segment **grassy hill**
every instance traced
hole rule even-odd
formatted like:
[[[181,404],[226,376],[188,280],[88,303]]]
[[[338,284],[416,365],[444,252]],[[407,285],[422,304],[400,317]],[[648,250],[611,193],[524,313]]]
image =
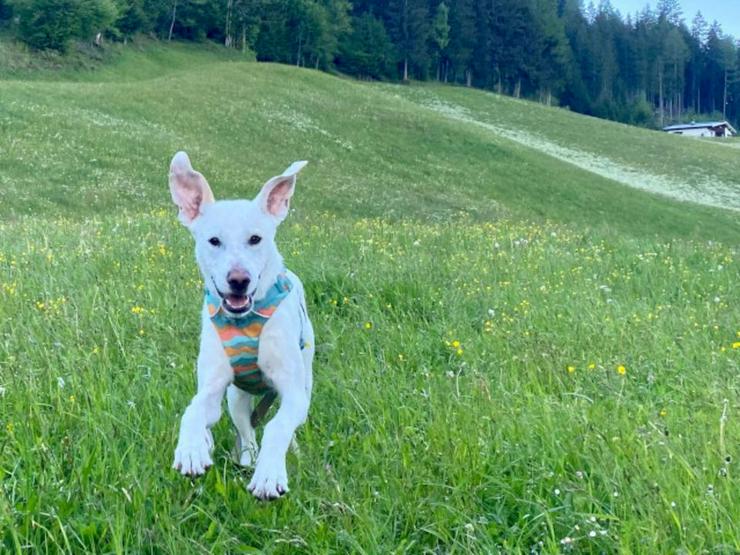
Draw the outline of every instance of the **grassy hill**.
[[[653,194],[637,194],[625,185],[545,154],[539,149],[494,132],[479,123],[501,125],[514,132],[559,144],[571,150],[612,159],[615,165],[626,162],[648,180],[657,176],[674,185],[678,197],[688,188],[714,184],[718,203],[740,210],[735,150],[632,128],[466,89],[373,85],[330,77],[325,74],[288,67],[235,62],[230,58],[180,45],[176,50],[150,46],[145,52],[127,52],[100,72],[79,74],[75,80],[5,80],[3,84],[0,130],[14,139],[0,153],[6,198],[0,211],[16,214],[51,210],[60,203],[88,213],[169,203],[166,188],[156,187],[171,152],[185,147],[203,168],[212,168],[211,179],[222,194],[232,196],[254,191],[262,178],[297,157],[312,159],[312,187],[318,194],[305,198],[305,210],[327,209],[350,216],[433,217],[464,211],[485,220],[497,214],[546,219],[629,233],[733,240],[740,235],[737,212],[713,211],[684,202],[670,202]],[[429,107],[469,108],[477,124]],[[38,181],[38,169],[44,169],[43,184]]]
[[[740,181],[736,148],[645,131],[466,89],[361,83],[297,68],[242,62],[217,51],[151,46],[142,51],[126,50],[98,72],[16,72],[0,81],[0,406],[5,438],[0,444],[0,540],[9,551],[183,552],[559,552],[737,551],[740,547],[737,459],[740,337],[737,297]],[[289,266],[304,279],[319,343],[314,400],[309,421],[299,432],[302,454],[289,459],[291,494],[276,504],[259,504],[244,490],[250,473],[231,463],[232,432],[226,418],[216,427],[215,467],[192,483],[169,469],[180,415],[193,393],[201,286],[188,237],[170,204],[166,175],[169,158],[184,148],[220,198],[254,195],[263,182],[298,158],[311,161],[299,180],[293,213],[280,230],[279,244]]]

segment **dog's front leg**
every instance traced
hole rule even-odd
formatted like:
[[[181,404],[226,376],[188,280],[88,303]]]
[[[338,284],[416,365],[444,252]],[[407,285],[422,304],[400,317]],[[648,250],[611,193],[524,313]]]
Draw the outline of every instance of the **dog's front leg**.
[[[233,379],[233,373],[218,344],[207,330],[203,335],[198,363],[198,391],[182,416],[178,443],[175,453],[173,467],[185,475],[199,475],[204,473],[208,467],[212,465],[211,452],[213,441],[210,429],[221,417],[221,404],[227,387]]]
[[[275,416],[266,424],[257,460],[254,474],[248,488],[258,499],[275,499],[288,491],[288,482],[285,457],[296,429],[305,421],[308,413],[309,401],[305,386],[305,375],[303,371],[300,350],[293,356],[282,357],[281,366],[276,372],[271,372],[274,385],[280,396],[280,406]]]
[[[265,428],[254,474],[248,488],[258,499],[276,499],[288,491],[288,480],[286,466],[286,454],[296,429],[305,421],[308,410],[308,398],[303,388],[290,388],[290,390],[281,392],[281,405],[274,418],[268,422]]]
[[[253,411],[253,396],[232,385],[227,388],[227,402],[232,421],[237,431],[236,459],[242,466],[251,467],[255,462],[258,450],[255,431],[250,420],[252,409]]]

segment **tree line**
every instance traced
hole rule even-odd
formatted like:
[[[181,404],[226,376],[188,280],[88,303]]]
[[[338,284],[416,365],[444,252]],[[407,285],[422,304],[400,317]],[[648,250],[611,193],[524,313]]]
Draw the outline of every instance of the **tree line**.
[[[586,6],[579,0],[352,0],[221,0],[0,0],[0,24],[12,28],[18,38],[36,49],[65,50],[73,40],[126,40],[143,32],[164,40],[217,41],[228,47],[254,53],[258,59],[345,73],[361,78],[384,80],[433,80],[476,87],[564,106],[582,113],[640,125],[655,126],[702,117],[722,118],[737,122],[740,117],[740,48],[733,38],[724,34],[719,23],[706,21],[699,12],[687,22],[678,0],[659,0],[654,9],[647,7],[637,14],[622,15],[606,0]]]

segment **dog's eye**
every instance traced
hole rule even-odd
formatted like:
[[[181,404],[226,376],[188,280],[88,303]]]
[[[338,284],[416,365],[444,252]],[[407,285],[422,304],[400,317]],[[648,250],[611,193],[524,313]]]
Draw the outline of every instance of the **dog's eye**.
[[[219,247],[221,244],[221,242],[219,238],[217,237],[213,237],[209,239],[208,242],[215,247]]]
[[[262,239],[261,236],[255,235],[253,235],[249,238],[248,243],[250,245],[256,245],[260,243]]]

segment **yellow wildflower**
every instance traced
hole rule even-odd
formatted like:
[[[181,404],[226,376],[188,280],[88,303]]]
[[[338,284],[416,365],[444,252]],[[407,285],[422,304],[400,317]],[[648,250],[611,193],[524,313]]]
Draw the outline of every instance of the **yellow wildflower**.
[[[146,310],[142,307],[138,306],[135,306],[131,308],[131,312],[134,314],[138,315],[144,313],[145,311]]]
[[[365,322],[364,327],[367,331],[368,330],[372,329],[373,325],[372,323],[368,321],[369,322]]]
[[[626,369],[624,365],[619,365],[617,368],[617,370],[618,374],[623,375],[627,374],[626,373]]]
[[[735,349],[739,349],[740,347],[740,341],[739,341],[732,343],[732,348]]]
[[[577,367],[570,365],[566,367],[569,374],[575,373]]]

